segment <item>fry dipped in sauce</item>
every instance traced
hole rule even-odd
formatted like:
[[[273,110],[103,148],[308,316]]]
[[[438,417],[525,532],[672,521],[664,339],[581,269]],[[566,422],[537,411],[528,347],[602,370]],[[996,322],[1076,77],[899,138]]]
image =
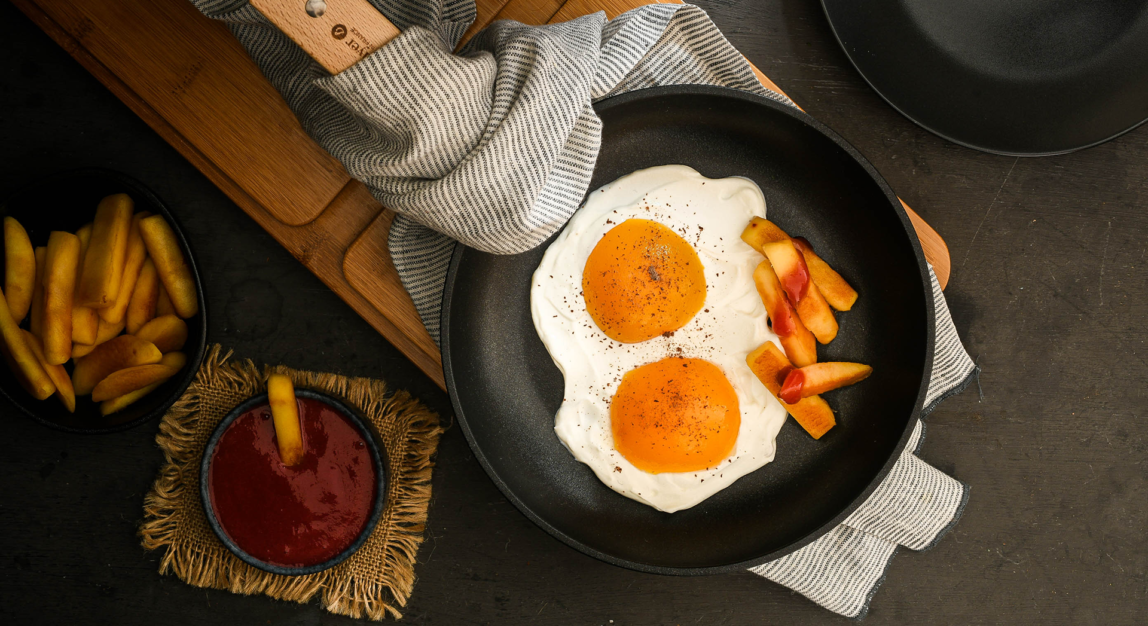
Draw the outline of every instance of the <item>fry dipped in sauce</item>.
[[[298,464],[304,456],[304,449],[297,402],[292,382],[286,375],[272,374],[268,380],[268,398],[271,409],[280,457],[284,465],[291,466]]]

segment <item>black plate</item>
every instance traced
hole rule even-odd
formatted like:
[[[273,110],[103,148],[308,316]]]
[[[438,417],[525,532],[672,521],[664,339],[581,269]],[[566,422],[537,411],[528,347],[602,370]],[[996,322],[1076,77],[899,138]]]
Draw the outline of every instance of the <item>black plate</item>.
[[[205,447],[200,465],[199,480],[201,501],[210,527],[226,548],[240,559],[256,568],[276,574],[289,576],[304,575],[319,572],[338,565],[359,550],[375,529],[385,506],[385,497],[388,481],[386,452],[376,436],[367,418],[352,403],[330,394],[302,388],[295,388],[296,397],[317,400],[333,408],[351,421],[363,436],[371,455],[377,478],[375,496],[369,518],[360,535],[343,551],[327,561],[313,565],[295,567],[275,565],[261,560],[249,554],[236,544],[224,530],[215,514],[211,501],[210,474],[216,446],[223,435],[239,416],[257,407],[268,405],[268,394],[263,393],[248,399],[233,408],[216,427]]]
[[[784,555],[815,539],[845,518],[875,488],[903,448],[922,406],[933,352],[933,308],[924,258],[909,222],[891,190],[866,160],[832,131],[797,110],[760,97],[719,88],[679,86],[636,91],[596,104],[605,128],[591,191],[637,169],[666,164],[686,164],[709,177],[746,176],[757,182],[766,196],[769,217],[792,234],[805,236],[861,293],[854,310],[839,315],[840,333],[835,342],[818,350],[821,359],[864,361],[876,369],[865,383],[826,394],[838,414],[838,426],[817,442],[789,419],[778,435],[776,460],[691,509],[668,515],[612,492],[562,446],[553,430],[554,417],[563,397],[563,379],[535,332],[529,306],[531,278],[548,244],[515,256],[495,256],[459,246],[452,260],[444,295],[442,349],[446,381],[459,422],[479,461],[507,497],[536,523],[567,544],[607,562],[644,571],[671,574],[705,574],[737,570]]]
[[[177,220],[157,196],[136,180],[118,172],[97,168],[89,168],[58,173],[23,187],[0,204],[0,217],[12,215],[25,227],[34,246],[44,246],[51,230],[74,231],[92,220],[99,201],[105,196],[117,193],[127,193],[132,197],[136,211],[146,210],[164,216],[176,234],[196,285],[199,301],[199,313],[186,321],[189,332],[183,351],[189,360],[182,371],[145,397],[121,411],[105,417],[99,414],[98,405],[87,396],[77,397],[75,414],[69,414],[54,396],[38,402],[22,388],[7,367],[0,367],[0,391],[25,413],[41,423],[63,431],[93,434],[123,431],[163,415],[194,379],[206,349],[206,306],[203,289],[192,252]],[[70,375],[72,366],[70,360],[66,366]],[[21,326],[27,327],[27,319]]]
[[[826,14],[842,48],[866,81],[898,111],[927,130],[956,143],[991,153],[1031,156],[1059,154],[1102,143],[1148,121],[1148,0],[975,0],[960,2],[925,0],[821,0]]]

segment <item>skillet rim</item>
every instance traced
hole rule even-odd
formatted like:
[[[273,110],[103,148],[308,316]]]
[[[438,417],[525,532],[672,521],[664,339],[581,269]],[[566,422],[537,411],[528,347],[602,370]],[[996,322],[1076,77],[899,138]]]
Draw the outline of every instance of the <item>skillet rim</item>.
[[[830,3],[836,3],[837,0],[820,0],[823,14],[836,42],[856,72],[872,90],[896,112],[919,127],[944,140],[963,147],[989,154],[1011,157],[1038,157],[1059,156],[1095,147],[1116,139],[1138,128],[1148,122],[1148,116],[1107,137],[1088,143],[1051,151],[1013,151],[994,148],[955,138],[920,121],[895,102],[888,96],[865,74],[845,43],[838,28],[839,22],[835,23],[830,11]]]
[[[813,542],[840,524],[874,492],[900,458],[920,418],[932,373],[935,344],[935,307],[929,270],[916,232],[896,195],[874,167],[850,144],[826,126],[800,110],[763,96],[729,88],[703,85],[674,85],[641,89],[610,97],[593,103],[596,112],[637,101],[672,96],[718,96],[759,104],[804,123],[836,144],[861,166],[885,196],[900,222],[915,257],[922,282],[926,313],[926,328],[924,365],[916,399],[903,431],[888,459],[866,487],[836,516],[812,530],[800,539],[774,551],[739,562],[706,567],[677,567],[646,564],[614,556],[592,548],[559,530],[529,508],[505,483],[477,444],[458,398],[450,347],[450,311],[458,270],[467,247],[457,242],[453,251],[444,287],[440,319],[440,349],[446,386],[456,418],[471,450],[488,476],[508,500],[529,519],[553,537],[584,554],[613,565],[646,573],[683,576],[708,575],[739,572],[785,556]]]

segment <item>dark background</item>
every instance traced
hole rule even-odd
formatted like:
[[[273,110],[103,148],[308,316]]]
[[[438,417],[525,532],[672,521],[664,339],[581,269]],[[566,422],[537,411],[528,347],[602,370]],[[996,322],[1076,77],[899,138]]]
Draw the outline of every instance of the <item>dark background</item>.
[[[898,553],[865,624],[1135,624],[1148,612],[1148,445],[1142,425],[1148,385],[1144,322],[1148,312],[1144,266],[1148,249],[1148,127],[1080,153],[1037,159],[992,156],[948,144],[899,116],[865,85],[839,50],[816,2],[809,0],[715,0],[701,3],[736,46],[813,115],[840,133],[872,161],[896,191],[947,239],[954,263],[947,297],[965,345],[984,370],[979,385],[945,402],[931,415],[921,457],[972,486],[970,503],[959,525],[929,553]],[[77,166],[103,166],[126,172],[153,188],[177,214],[197,252],[209,302],[210,338],[258,361],[379,378],[412,392],[450,421],[448,398],[150,129],[10,4],[0,7],[0,195],[31,178]],[[8,623],[187,624],[349,624],[317,608],[198,589],[157,573],[158,555],[143,552],[135,533],[144,496],[161,462],[154,423],[120,434],[92,437],[63,434],[40,427],[0,399],[0,621]],[[474,460],[457,426],[445,433],[438,456],[427,541],[418,555],[418,584],[404,612],[407,624],[844,624],[848,622],[751,573],[703,578],[666,578],[614,568],[569,549],[536,528],[501,495]]]

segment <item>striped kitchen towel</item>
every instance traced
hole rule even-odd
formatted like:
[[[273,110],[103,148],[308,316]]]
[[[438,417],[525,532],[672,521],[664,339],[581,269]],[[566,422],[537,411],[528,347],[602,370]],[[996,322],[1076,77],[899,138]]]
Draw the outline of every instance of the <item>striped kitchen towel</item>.
[[[602,13],[539,28],[502,20],[481,31],[457,53],[452,52],[476,14],[472,0],[370,0],[404,33],[345,72],[331,76],[244,0],[191,0],[208,16],[225,22],[298,117],[306,131],[369,188],[379,201],[398,212],[388,242],[396,267],[429,332],[438,341],[440,305],[447,267],[457,241],[490,253],[513,254],[534,248],[563,226],[582,201],[595,164],[602,127],[592,108],[593,101],[636,89],[671,84],[710,84],[748,91],[791,105],[787,97],[762,87],[744,58],[729,44],[701,9],[690,5],[648,5],[607,21]],[[957,521],[969,489],[915,456],[925,427],[918,422],[910,445],[874,494],[839,527],[796,552],[752,570],[844,616],[862,617],[898,545],[919,551],[932,545]],[[936,352],[925,412],[969,383],[976,370],[960,342],[934,277],[937,330]]]

